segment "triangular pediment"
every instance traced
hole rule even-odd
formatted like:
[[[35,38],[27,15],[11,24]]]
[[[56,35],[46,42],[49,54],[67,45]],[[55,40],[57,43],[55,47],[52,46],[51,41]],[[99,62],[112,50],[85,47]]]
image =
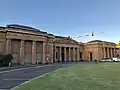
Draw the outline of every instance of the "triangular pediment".
[[[80,43],[75,40],[71,38],[67,37],[59,37],[58,39],[58,36],[55,40],[56,43],[60,43],[67,44],[65,43],[70,44],[78,44]]]

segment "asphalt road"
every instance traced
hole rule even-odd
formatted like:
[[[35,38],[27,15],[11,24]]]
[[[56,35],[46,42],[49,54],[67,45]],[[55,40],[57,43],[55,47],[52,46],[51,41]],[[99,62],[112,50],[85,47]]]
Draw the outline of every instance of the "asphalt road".
[[[8,72],[0,72],[0,90],[2,89],[4,90],[8,90],[24,82],[36,77],[46,73],[49,72],[50,72],[63,67],[66,67],[78,64],[81,65],[82,65],[86,64],[84,65],[89,64],[91,63],[85,63],[87,62],[82,63],[76,62],[68,62],[66,63],[60,63],[52,64],[51,66],[41,67],[29,67],[26,69],[16,70]]]

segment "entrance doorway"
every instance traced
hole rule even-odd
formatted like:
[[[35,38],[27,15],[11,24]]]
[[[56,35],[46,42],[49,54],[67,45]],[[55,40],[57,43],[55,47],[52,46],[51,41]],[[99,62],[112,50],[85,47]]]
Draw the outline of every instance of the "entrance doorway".
[[[62,51],[62,62],[64,62],[64,53]]]
[[[61,61],[64,62],[64,47],[62,47],[61,50]]]
[[[94,60],[92,58],[92,52],[90,52],[90,61]]]

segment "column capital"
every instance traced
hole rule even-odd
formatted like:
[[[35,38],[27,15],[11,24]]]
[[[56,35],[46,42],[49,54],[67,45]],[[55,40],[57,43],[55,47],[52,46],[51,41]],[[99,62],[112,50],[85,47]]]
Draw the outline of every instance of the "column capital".
[[[21,45],[23,45],[25,41],[23,40],[21,40]]]
[[[33,41],[32,44],[34,46],[36,46],[36,41]]]

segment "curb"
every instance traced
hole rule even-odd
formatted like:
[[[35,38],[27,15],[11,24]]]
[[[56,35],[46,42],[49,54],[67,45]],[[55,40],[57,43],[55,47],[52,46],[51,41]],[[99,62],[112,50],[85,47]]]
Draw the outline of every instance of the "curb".
[[[31,67],[33,66],[29,67],[26,67],[13,69],[2,71],[0,73],[12,72],[13,71],[26,69],[34,68],[43,67],[52,66],[52,64],[48,64],[50,65],[46,65],[36,66]]]
[[[23,68],[33,67],[42,66],[49,65],[53,65],[51,64],[43,64],[39,65],[41,64],[35,64],[37,65],[32,65],[20,66],[7,67],[4,67],[0,68],[0,72],[8,70],[18,69]]]

